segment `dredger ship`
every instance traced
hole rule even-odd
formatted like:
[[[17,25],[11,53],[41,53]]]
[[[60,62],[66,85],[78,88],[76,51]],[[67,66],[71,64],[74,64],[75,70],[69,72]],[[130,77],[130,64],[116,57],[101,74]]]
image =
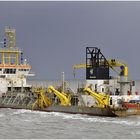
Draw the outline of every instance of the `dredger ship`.
[[[27,59],[24,59],[23,53],[16,45],[16,32],[14,28],[7,27],[5,30],[5,36],[4,41],[1,42],[0,55],[0,108],[25,109],[42,111],[51,112],[58,112],[78,114],[83,114],[99,116],[104,116],[113,117],[117,116],[140,115],[140,96],[138,91],[136,91],[135,85],[135,81],[129,80],[128,77],[128,68],[127,64],[115,59],[111,59],[107,60],[99,48],[95,47],[86,47],[86,64],[78,64],[73,66],[73,70],[81,68],[86,68],[86,78],[81,86],[79,83],[75,92],[71,86],[67,87],[67,83],[70,82],[65,80],[63,71],[62,77],[62,81],[59,82],[59,84],[54,86],[50,85],[45,88],[43,87],[35,86],[32,84],[27,84],[27,77],[36,75],[31,71],[31,66],[28,64]],[[110,69],[116,72],[118,76],[114,77],[110,76]]]

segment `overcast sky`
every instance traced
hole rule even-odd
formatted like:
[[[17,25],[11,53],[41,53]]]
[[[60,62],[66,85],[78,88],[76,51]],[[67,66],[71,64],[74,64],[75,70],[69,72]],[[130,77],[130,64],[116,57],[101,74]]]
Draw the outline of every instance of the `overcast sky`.
[[[99,1],[81,2],[63,2],[52,2],[54,1],[46,2],[4,2],[0,1],[0,38],[2,40],[5,26],[10,26],[16,28],[17,42],[17,47],[21,48],[24,52],[24,56],[29,62],[32,66],[33,70],[36,74],[35,79],[40,79],[44,80],[49,79],[61,79],[61,72],[65,71],[65,75],[67,79],[73,79],[72,70],[72,65],[80,63],[85,63],[86,54],[85,53],[85,47],[90,46],[99,47],[107,59],[113,58],[121,60],[127,63],[129,67],[129,74],[131,79],[140,79],[140,2],[103,2]],[[85,78],[85,70],[77,70],[77,78]]]

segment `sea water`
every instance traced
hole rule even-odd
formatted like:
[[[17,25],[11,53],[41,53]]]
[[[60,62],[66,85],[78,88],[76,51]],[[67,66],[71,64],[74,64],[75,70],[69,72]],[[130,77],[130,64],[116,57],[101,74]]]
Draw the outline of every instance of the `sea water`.
[[[53,112],[47,112],[33,111],[21,109],[20,110],[12,109],[0,109],[0,138],[2,139],[6,138],[7,139],[45,139],[51,139],[49,138],[56,139],[64,139],[62,138],[69,139],[95,139],[93,138],[100,139],[104,138],[107,139],[111,138],[113,139],[126,138],[124,139],[132,138],[130,139],[140,138],[140,116],[119,117],[104,117],[92,116],[76,114],[59,113]]]

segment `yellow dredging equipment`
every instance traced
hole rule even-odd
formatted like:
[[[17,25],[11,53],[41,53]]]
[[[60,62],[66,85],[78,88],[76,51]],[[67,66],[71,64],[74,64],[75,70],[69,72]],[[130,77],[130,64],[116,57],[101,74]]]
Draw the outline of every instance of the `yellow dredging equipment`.
[[[109,107],[109,102],[110,96],[108,94],[104,93],[98,93],[94,91],[92,91],[89,87],[85,87],[87,88],[83,88],[85,89],[83,90],[85,94],[91,95],[92,97],[98,101],[98,102],[97,106],[102,108]]]
[[[47,97],[45,93],[45,89],[41,88],[37,88],[37,90],[36,88],[34,92],[36,93],[37,97],[36,101],[33,103],[32,108],[33,109],[42,109],[46,107],[51,105],[52,103],[52,101]]]
[[[48,89],[49,94],[50,93],[54,93],[60,100],[60,105],[65,106],[70,106],[71,104],[71,99],[70,95],[65,94],[67,93],[61,92],[60,92],[53,87],[54,86],[49,86]]]

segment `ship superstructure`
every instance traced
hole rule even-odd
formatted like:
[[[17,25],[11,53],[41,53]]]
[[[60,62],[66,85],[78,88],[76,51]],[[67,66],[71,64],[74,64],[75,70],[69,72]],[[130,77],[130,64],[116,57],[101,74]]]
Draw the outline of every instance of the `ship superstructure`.
[[[7,91],[18,90],[23,90],[27,88],[31,87],[31,85],[27,85],[26,80],[27,77],[30,76],[34,76],[33,72],[32,74],[30,73],[31,67],[27,62],[27,60],[23,58],[23,52],[17,47],[16,46],[16,30],[12,28],[8,27],[6,27],[5,30],[5,37],[3,42],[1,42],[0,51],[0,87],[1,87],[0,91],[1,95],[2,93],[6,93]]]

